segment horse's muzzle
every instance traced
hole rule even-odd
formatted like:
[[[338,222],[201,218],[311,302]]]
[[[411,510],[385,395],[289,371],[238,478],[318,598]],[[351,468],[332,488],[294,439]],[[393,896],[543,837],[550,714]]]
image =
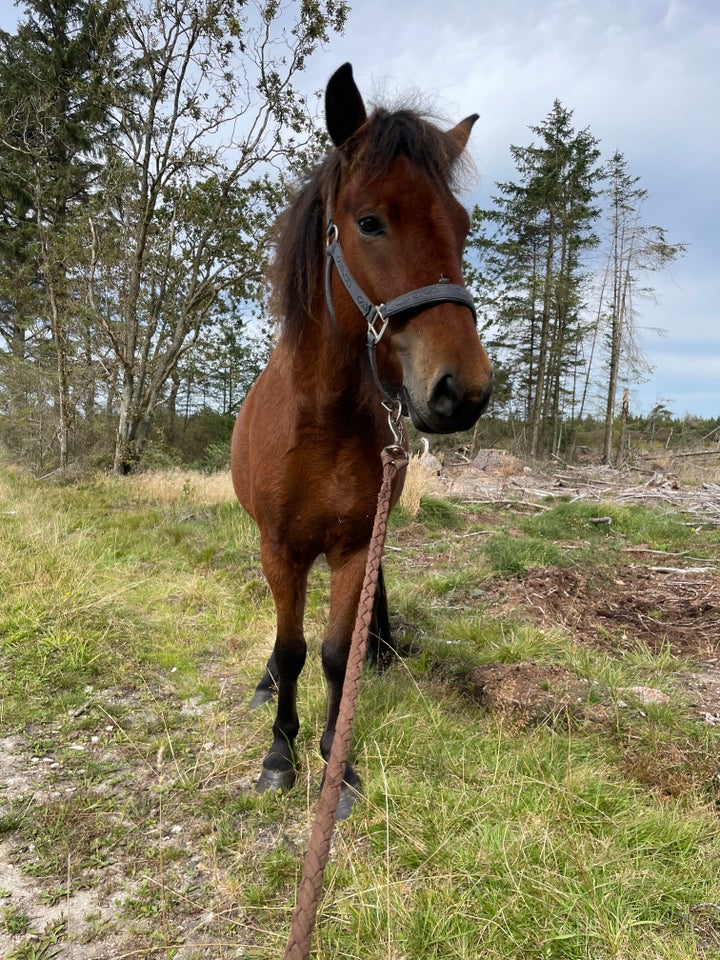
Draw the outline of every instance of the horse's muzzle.
[[[420,403],[406,390],[405,403],[411,419],[416,428],[427,433],[450,433],[463,431],[472,427],[485,409],[491,396],[491,377],[487,377],[487,383],[481,387],[470,390],[465,389],[452,373],[444,373],[436,378],[426,403]]]

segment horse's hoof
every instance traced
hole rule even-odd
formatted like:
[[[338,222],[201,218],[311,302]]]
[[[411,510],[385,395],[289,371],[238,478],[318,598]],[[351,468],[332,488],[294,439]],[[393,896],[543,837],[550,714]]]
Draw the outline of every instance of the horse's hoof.
[[[294,786],[296,779],[296,771],[291,767],[277,770],[268,768],[263,766],[261,774],[256,787],[257,793],[263,793],[269,791],[285,791],[290,789]]]
[[[274,691],[271,689],[257,688],[250,703],[250,710],[254,710],[273,699],[274,695]]]
[[[335,813],[335,820],[344,820],[348,818],[356,801],[362,796],[359,790],[350,786],[345,781],[342,785],[338,802]]]

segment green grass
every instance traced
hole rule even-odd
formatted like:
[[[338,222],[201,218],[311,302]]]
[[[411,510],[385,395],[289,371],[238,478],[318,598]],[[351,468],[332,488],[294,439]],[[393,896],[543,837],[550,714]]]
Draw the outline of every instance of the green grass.
[[[641,644],[616,650],[579,645],[569,629],[530,622],[514,611],[488,613],[483,590],[489,578],[511,581],[537,566],[571,566],[590,579],[619,563],[626,545],[718,557],[718,531],[691,529],[676,515],[606,504],[558,503],[531,515],[498,507],[489,518],[474,506],[436,499],[423,503],[418,517],[394,516],[386,560],[394,618],[409,625],[406,652],[383,676],[364,677],[353,747],[367,794],[349,821],[339,826],[320,907],[312,957],[375,960],[526,958],[673,960],[720,957],[720,851],[717,729],[693,719],[679,703],[646,707],[617,692],[641,683],[670,688],[681,663],[666,648],[653,653]],[[257,795],[251,787],[270,739],[271,708],[249,713],[245,707],[272,643],[273,607],[262,576],[255,529],[227,494],[203,490],[200,477],[101,479],[68,488],[42,485],[8,470],[0,478],[0,734],[29,783],[0,798],[0,840],[25,854],[16,861],[38,888],[38,903],[68,905],[69,927],[99,956],[121,941],[121,955],[158,956],[276,958],[283,953],[322,770],[317,748],[326,703],[318,654],[326,613],[328,572],[320,565],[310,579],[307,625],[310,654],[299,688],[301,770],[296,787],[287,796]],[[586,720],[531,724],[481,712],[457,683],[475,666],[530,661],[564,667],[587,681],[605,712]],[[35,913],[19,906],[12,888],[0,890],[0,944],[9,960],[53,950],[59,927],[35,930]],[[97,892],[100,904],[115,904],[109,916],[73,914],[73,891]],[[606,514],[614,519],[609,527],[588,522]]]

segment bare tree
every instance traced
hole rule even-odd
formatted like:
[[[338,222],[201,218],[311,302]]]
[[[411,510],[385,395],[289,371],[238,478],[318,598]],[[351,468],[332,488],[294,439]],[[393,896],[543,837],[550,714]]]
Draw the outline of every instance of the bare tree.
[[[276,173],[313,140],[314,130],[308,105],[292,86],[312,50],[345,24],[346,6],[333,0],[310,4],[240,3],[233,0],[130,0],[123,56],[128,72],[121,79],[116,113],[118,132],[107,167],[101,202],[95,209],[93,228],[97,320],[105,345],[114,357],[119,379],[119,409],[114,462],[115,472],[126,472],[144,449],[158,404],[174,369],[215,315],[235,310],[240,324],[250,299],[257,297],[268,240],[268,228],[283,193]]]
[[[635,297],[639,295],[650,296],[652,288],[639,287],[639,278],[646,272],[666,268],[685,251],[683,243],[668,243],[663,228],[645,225],[641,218],[642,205],[649,194],[638,186],[639,178],[629,176],[625,157],[617,150],[607,167],[610,226],[610,238],[600,311],[607,319],[608,372],[603,447],[603,462],[610,463],[613,458],[613,440],[616,400],[623,362],[629,379],[638,367],[642,355],[639,347],[636,326]]]

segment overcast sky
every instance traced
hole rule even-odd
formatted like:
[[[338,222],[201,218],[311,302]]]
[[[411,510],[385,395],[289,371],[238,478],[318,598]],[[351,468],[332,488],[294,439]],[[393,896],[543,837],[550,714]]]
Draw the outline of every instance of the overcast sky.
[[[618,148],[649,197],[643,209],[643,222],[666,228],[668,240],[688,243],[687,254],[666,274],[653,274],[648,281],[657,289],[657,302],[638,303],[645,352],[655,369],[648,381],[632,390],[633,413],[647,413],[657,401],[665,403],[676,415],[720,416],[720,17],[718,0],[444,0],[355,0],[344,36],[333,40],[326,51],[313,58],[310,78],[319,88],[337,65],[349,59],[361,91],[377,98],[407,89],[427,94],[429,102],[454,121],[474,112],[481,114],[469,144],[479,174],[468,201],[486,203],[498,182],[515,176],[508,146],[529,144],[534,138],[528,127],[542,123],[557,98],[572,112],[575,129],[590,128],[606,159]],[[659,327],[667,332],[662,339],[650,330]]]
[[[574,129],[590,128],[607,159],[616,148],[626,156],[630,172],[650,194],[643,211],[643,222],[666,228],[668,241],[688,243],[687,254],[668,273],[651,276],[658,300],[639,304],[645,354],[655,369],[646,383],[632,389],[632,413],[647,413],[657,401],[665,403],[676,415],[720,416],[720,310],[718,306],[720,267],[720,4],[715,0],[502,0],[350,0],[352,8],[345,32],[312,58],[305,81],[310,89],[321,89],[337,65],[350,60],[360,89],[368,100],[390,99],[404,92],[420,92],[430,106],[453,122],[475,112],[480,114],[469,145],[478,173],[465,202],[487,204],[495,183],[515,176],[509,144],[526,145],[533,139],[528,127],[542,123],[556,99],[573,112]],[[18,14],[9,0],[0,0],[0,26],[13,30]],[[663,339],[651,332],[652,328],[664,328]]]

